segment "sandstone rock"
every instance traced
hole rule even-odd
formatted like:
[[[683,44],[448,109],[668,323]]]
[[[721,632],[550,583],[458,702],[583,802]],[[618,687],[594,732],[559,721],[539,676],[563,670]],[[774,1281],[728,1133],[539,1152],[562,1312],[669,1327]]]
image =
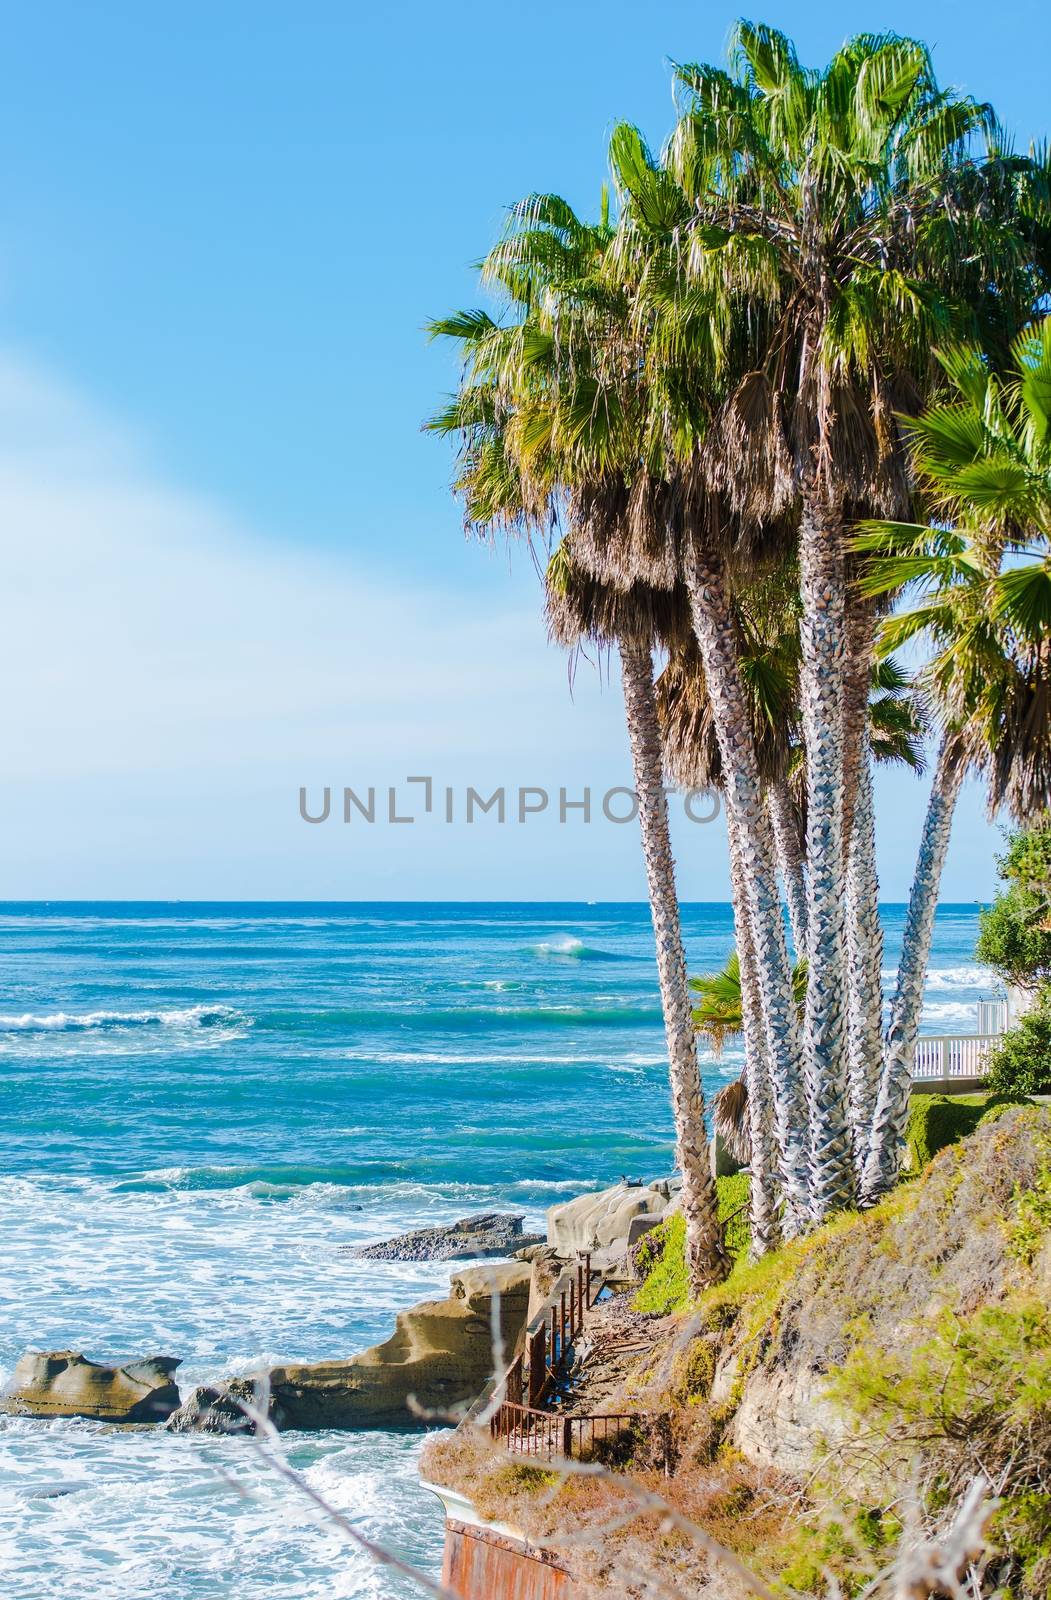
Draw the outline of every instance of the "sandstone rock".
[[[673,1180],[661,1180],[646,1187],[621,1183],[609,1189],[585,1194],[548,1209],[548,1240],[565,1258],[581,1253],[607,1251],[614,1253],[626,1247],[633,1220],[638,1217],[661,1219],[675,1202],[679,1185]]]
[[[18,1361],[9,1390],[0,1401],[0,1412],[31,1417],[83,1417],[117,1423],[152,1423],[164,1421],[179,1405],[180,1395],[171,1376],[180,1363],[175,1357],[154,1357],[117,1366],[107,1366],[91,1362],[77,1351],[29,1352]]]
[[[446,1225],[413,1231],[390,1240],[368,1245],[348,1247],[345,1252],[358,1258],[385,1261],[448,1260],[510,1256],[524,1247],[543,1242],[543,1235],[523,1233],[523,1215],[497,1213],[485,1213]]]
[[[828,1444],[849,1432],[845,1415],[826,1398],[827,1374],[808,1367],[788,1367],[774,1370],[757,1369],[744,1385],[742,1397],[733,1419],[730,1436],[737,1449],[755,1465],[802,1476],[811,1469],[822,1443]]]
[[[543,1306],[565,1268],[565,1259],[554,1246],[547,1245],[538,1248],[532,1255],[527,1325],[532,1322]]]
[[[168,1430],[178,1432],[234,1433],[254,1433],[254,1424],[245,1413],[244,1405],[258,1408],[261,1402],[252,1378],[236,1378],[228,1381],[220,1387],[200,1386],[192,1390],[189,1396],[169,1417],[166,1424]]]
[[[276,1367],[269,1374],[273,1420],[279,1427],[297,1429],[349,1428],[408,1425],[421,1420],[420,1410],[444,1420],[477,1397],[495,1371],[491,1324],[495,1295],[505,1359],[510,1360],[525,1322],[530,1278],[529,1264],[516,1262],[466,1269],[453,1276],[448,1299],[421,1303],[398,1315],[395,1333],[386,1341],[349,1359]]]

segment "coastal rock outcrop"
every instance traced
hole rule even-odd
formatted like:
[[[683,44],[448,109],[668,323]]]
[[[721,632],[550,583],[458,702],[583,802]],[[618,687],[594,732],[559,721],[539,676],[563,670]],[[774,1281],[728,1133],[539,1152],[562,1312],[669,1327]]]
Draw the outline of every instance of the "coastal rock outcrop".
[[[443,1421],[476,1398],[493,1375],[495,1364],[493,1332],[495,1319],[506,1363],[514,1350],[526,1321],[531,1269],[528,1263],[508,1262],[464,1269],[452,1276],[448,1298],[423,1302],[397,1314],[395,1333],[386,1341],[350,1358],[274,1367],[259,1380],[246,1377],[195,1389],[167,1422],[171,1431],[251,1432],[242,1402],[259,1407],[268,1392],[268,1417],[279,1429],[346,1429],[412,1425],[431,1415]]]
[[[115,1423],[155,1423],[164,1421],[178,1408],[181,1396],[171,1376],[180,1364],[177,1358],[158,1356],[111,1367],[90,1361],[77,1351],[52,1352],[29,1352],[18,1361],[9,1390],[0,1400],[0,1413],[34,1417],[83,1417]]]
[[[579,1253],[615,1252],[625,1249],[647,1227],[656,1223],[675,1207],[680,1186],[679,1179],[658,1180],[646,1186],[624,1181],[608,1189],[584,1194],[550,1207],[547,1213],[548,1243],[567,1258]]]
[[[512,1262],[466,1269],[452,1276],[449,1298],[421,1303],[398,1314],[395,1332],[389,1339],[350,1359],[273,1368],[269,1375],[274,1420],[280,1427],[302,1429],[373,1427],[410,1424],[430,1412],[442,1420],[477,1397],[494,1372],[493,1319],[497,1319],[505,1358],[513,1351],[525,1323],[531,1272],[527,1263]]]
[[[381,1261],[441,1261],[476,1258],[506,1257],[525,1247],[544,1242],[544,1235],[523,1233],[523,1215],[492,1212],[465,1218],[447,1225],[415,1230],[387,1241],[346,1248],[345,1253],[361,1259]]]
[[[219,1387],[201,1386],[194,1388],[180,1406],[167,1418],[166,1429],[174,1432],[249,1433],[254,1431],[254,1424],[246,1413],[245,1407],[258,1407],[261,1401],[253,1378],[234,1378]]]

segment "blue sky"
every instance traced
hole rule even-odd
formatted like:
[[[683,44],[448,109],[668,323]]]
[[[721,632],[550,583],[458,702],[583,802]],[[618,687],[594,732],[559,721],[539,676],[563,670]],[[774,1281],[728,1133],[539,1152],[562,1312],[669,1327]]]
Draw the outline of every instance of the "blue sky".
[[[6,7],[4,95],[0,101],[0,506],[8,577],[1,597],[9,780],[0,807],[6,895],[636,898],[644,889],[631,829],[554,827],[309,829],[295,817],[298,784],[384,783],[418,770],[455,785],[536,782],[604,788],[628,775],[616,690],[582,668],[571,699],[563,660],[544,646],[530,562],[466,545],[446,486],[448,455],[418,424],[452,379],[449,357],[422,336],[426,317],[477,298],[469,263],[494,239],[504,205],[533,188],[558,188],[583,207],[597,199],[609,126],[626,115],[659,142],[671,119],[666,58],[720,57],[734,11],[712,5],[361,6],[221,4]],[[992,100],[1020,143],[1044,131],[1051,27],[1047,6],[1012,0],[1004,5],[774,5],[759,14],[792,32],[805,59],[822,59],[852,30],[885,27],[916,32],[934,45],[940,76]],[[883,880],[888,899],[904,896],[924,795],[921,785],[897,778],[884,785]],[[945,884],[948,899],[989,895],[996,838],[973,795],[964,805]],[[727,882],[717,827],[683,837],[683,893],[721,899]]]

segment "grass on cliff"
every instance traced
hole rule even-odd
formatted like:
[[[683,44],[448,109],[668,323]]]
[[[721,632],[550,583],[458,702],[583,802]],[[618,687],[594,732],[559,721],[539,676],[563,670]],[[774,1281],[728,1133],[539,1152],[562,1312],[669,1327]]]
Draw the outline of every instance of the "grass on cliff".
[[[685,1259],[685,1222],[680,1212],[645,1235],[636,1253],[637,1268],[646,1275],[633,1303],[636,1310],[664,1314],[685,1306],[689,1298]],[[735,1262],[747,1253],[749,1241],[746,1209],[749,1195],[749,1180],[746,1173],[716,1179],[720,1220],[729,1223],[725,1241]]]
[[[941,1150],[960,1141],[1013,1104],[1030,1103],[1025,1097],[981,1093],[963,1096],[919,1093],[913,1094],[906,1134],[909,1179],[918,1176]],[[684,1309],[691,1303],[685,1265],[685,1224],[678,1213],[645,1236],[635,1259],[645,1278],[632,1304],[640,1312],[666,1314]],[[735,1265],[731,1280],[735,1295],[741,1288],[750,1239],[747,1212],[749,1181],[746,1173],[716,1179],[720,1219],[731,1219],[727,1234],[727,1245]],[[776,1278],[794,1269],[795,1256],[784,1251],[777,1253],[778,1269],[767,1266],[766,1271]]]

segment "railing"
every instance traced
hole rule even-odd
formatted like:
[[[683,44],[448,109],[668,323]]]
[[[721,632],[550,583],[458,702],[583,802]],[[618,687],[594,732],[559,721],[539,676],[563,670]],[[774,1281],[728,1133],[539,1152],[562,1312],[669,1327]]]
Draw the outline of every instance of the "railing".
[[[528,1407],[536,1408],[551,1390],[569,1351],[582,1329],[585,1313],[593,1303],[595,1284],[591,1266],[591,1257],[588,1253],[576,1266],[564,1271],[555,1284],[546,1302],[526,1330],[524,1351],[511,1366],[503,1381],[503,1397],[514,1404],[528,1401]]]
[[[1000,1032],[954,1036],[920,1036],[916,1043],[912,1073],[913,1079],[983,1077],[987,1074],[991,1055],[1004,1036]]]
[[[590,1254],[560,1276],[540,1311],[526,1329],[524,1349],[502,1377],[489,1384],[460,1426],[488,1422],[492,1438],[510,1452],[549,1461],[560,1458],[593,1458],[610,1452],[621,1441],[643,1432],[653,1461],[669,1473],[673,1457],[669,1417],[632,1413],[603,1413],[570,1415],[548,1408],[556,1399],[556,1388],[567,1356],[604,1281],[602,1272],[592,1273]]]
[[[510,1451],[549,1460],[558,1457],[577,1459],[591,1457],[644,1423],[651,1425],[661,1420],[634,1414],[591,1414],[567,1416],[511,1402],[503,1402],[489,1422],[492,1437]]]

